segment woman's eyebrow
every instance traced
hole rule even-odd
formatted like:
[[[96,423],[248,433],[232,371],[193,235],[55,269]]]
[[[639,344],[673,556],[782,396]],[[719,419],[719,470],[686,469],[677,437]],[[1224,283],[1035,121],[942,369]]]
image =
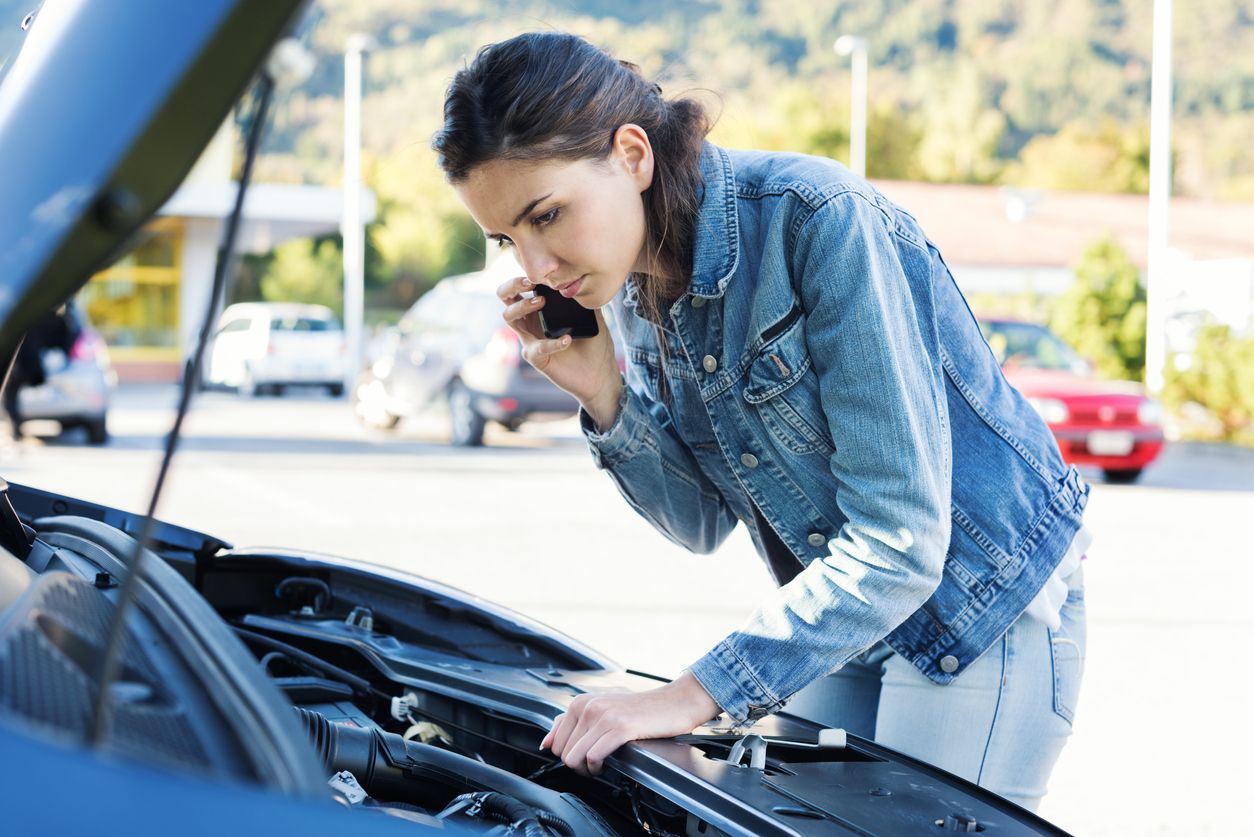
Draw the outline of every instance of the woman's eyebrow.
[[[528,203],[518,214],[511,223],[511,226],[516,226],[531,212],[535,209],[535,207],[545,200],[552,196],[551,192]]]

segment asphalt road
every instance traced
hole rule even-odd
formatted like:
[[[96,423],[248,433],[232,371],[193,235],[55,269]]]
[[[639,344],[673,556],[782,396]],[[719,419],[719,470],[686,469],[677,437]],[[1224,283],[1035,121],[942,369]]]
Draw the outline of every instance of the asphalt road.
[[[487,448],[469,451],[449,449],[439,409],[390,433],[369,432],[356,424],[346,404],[313,392],[246,401],[222,392],[199,396],[160,509],[161,517],[244,546],[269,544],[345,555],[409,569],[508,605],[572,634],[633,668],[672,676],[742,621],[771,584],[742,530],[714,556],[693,556],[672,545],[630,511],[606,476],[596,471],[571,421],[531,426],[516,434],[490,429]],[[1254,611],[1247,601],[1254,588],[1254,451],[1177,444],[1134,486],[1095,485],[1087,519],[1096,537],[1086,568],[1090,642],[1085,682],[1072,738],[1057,768],[1041,813],[1079,835],[1251,834],[1245,795],[1254,772],[1254,718],[1240,655],[1254,644]],[[175,396],[169,388],[134,388],[121,390],[111,420],[112,442],[96,450],[75,436],[37,440],[0,450],[0,477],[129,509],[146,508]]]

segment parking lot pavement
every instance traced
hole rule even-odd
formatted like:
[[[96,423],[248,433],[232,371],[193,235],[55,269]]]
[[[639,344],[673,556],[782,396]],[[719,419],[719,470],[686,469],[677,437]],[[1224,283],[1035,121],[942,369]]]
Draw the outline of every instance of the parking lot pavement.
[[[572,421],[524,427],[521,433],[490,432],[486,448],[468,451],[450,449],[439,409],[390,433],[370,432],[356,424],[345,401],[297,391],[291,397],[242,400],[223,392],[199,397],[161,509],[161,517],[243,544],[267,543],[344,554],[420,572],[521,610],[634,667],[672,676],[744,619],[771,585],[742,528],[714,556],[694,556],[670,544],[630,511],[607,478],[595,470]],[[1055,772],[1042,814],[1079,835],[1247,834],[1245,802],[1254,729],[1240,653],[1254,642],[1254,552],[1248,532],[1254,517],[1254,451],[1178,443],[1135,486],[1095,485],[1087,519],[1096,539],[1085,566],[1090,627],[1087,671],[1073,736]],[[169,389],[123,389],[111,420],[114,441],[100,450],[73,438],[32,442],[0,455],[0,476],[132,509],[144,508],[174,400]]]

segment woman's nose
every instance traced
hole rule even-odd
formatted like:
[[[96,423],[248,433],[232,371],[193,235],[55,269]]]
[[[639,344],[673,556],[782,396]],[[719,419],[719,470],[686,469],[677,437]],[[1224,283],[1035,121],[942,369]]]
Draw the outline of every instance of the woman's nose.
[[[548,279],[556,270],[558,266],[558,260],[543,248],[535,246],[516,245],[519,262],[528,278],[535,284],[549,284]]]

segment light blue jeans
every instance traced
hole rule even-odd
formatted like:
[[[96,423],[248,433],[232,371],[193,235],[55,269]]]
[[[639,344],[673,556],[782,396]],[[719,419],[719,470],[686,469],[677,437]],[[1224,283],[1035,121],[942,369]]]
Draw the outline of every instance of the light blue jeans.
[[[811,684],[793,697],[784,710],[832,727],[838,727],[939,767],[982,786],[1034,812],[1046,791],[1048,777],[1071,731],[1083,668],[1086,633],[1082,568],[1068,577],[1068,597],[1061,611],[1061,626],[1056,632],[1034,617],[1022,615],[1001,638],[949,685],[936,685],[881,641],[859,655],[841,669]]]

